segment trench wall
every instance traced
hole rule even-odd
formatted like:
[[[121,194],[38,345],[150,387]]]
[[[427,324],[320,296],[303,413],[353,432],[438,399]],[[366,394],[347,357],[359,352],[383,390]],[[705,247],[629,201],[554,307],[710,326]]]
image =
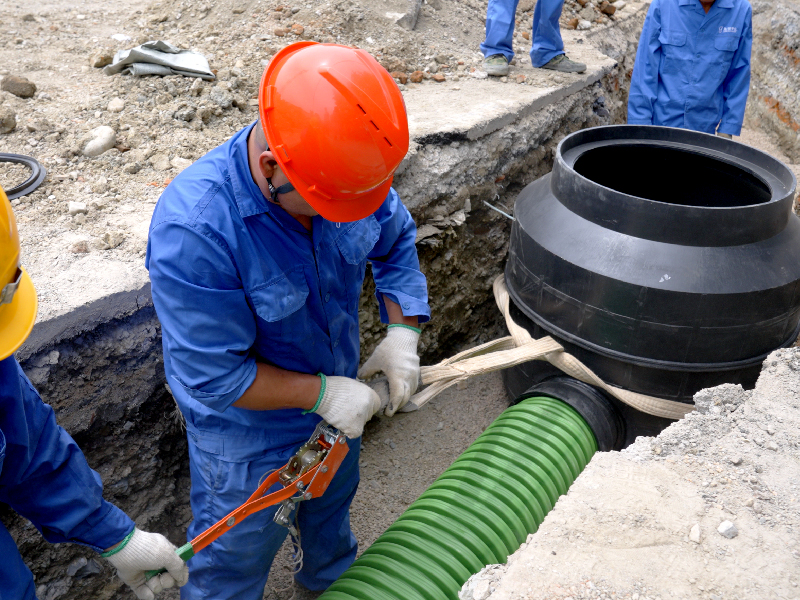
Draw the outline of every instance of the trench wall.
[[[774,2],[767,0],[752,0],[754,39],[752,55],[751,87],[745,122],[746,126],[770,133],[793,163],[800,161],[800,89],[797,84],[800,79],[800,3],[795,0],[781,0]]]
[[[512,213],[514,198],[522,187],[550,171],[556,144],[567,134],[586,127],[624,122],[630,70],[647,3],[638,4],[624,19],[584,36],[568,38],[567,43],[597,44],[605,53],[585,78],[566,79],[537,102],[491,115],[490,126],[447,128],[451,105],[441,107],[441,123],[435,132],[418,133],[395,184],[419,225],[418,248],[422,268],[428,278],[433,316],[421,339],[422,364],[433,363],[459,348],[500,336],[504,330],[491,297],[491,282],[504,264],[511,221],[484,205],[484,200]],[[106,498],[128,512],[140,527],[162,532],[175,543],[182,543],[190,520],[188,466],[185,438],[174,403],[165,386],[159,324],[147,287],[79,309],[83,312],[63,317],[69,323],[40,325],[17,356],[44,399],[56,409],[60,424],[72,434],[104,481]],[[134,598],[94,553],[76,545],[48,545],[28,522],[0,506],[0,519],[9,529],[36,578],[41,600],[84,598]],[[383,332],[372,295],[373,287],[368,276],[361,304],[361,331],[365,356],[371,351]],[[456,107],[459,90],[451,91]],[[413,117],[414,103],[409,100],[409,111]]]

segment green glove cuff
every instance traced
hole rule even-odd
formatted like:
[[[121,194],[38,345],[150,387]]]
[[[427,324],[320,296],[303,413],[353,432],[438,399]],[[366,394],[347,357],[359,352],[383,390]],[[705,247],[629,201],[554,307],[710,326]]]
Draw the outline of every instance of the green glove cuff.
[[[321,379],[321,387],[319,395],[317,400],[314,406],[311,409],[302,411],[303,415],[310,413],[316,412],[320,405],[326,390],[326,376],[321,372],[317,374]]]
[[[105,552],[101,553],[101,557],[107,558],[116,554],[122,550],[127,544],[133,536],[135,532],[135,528],[114,548]]]
[[[396,327],[405,328],[417,332],[415,333],[421,334],[421,329],[419,328],[404,324],[391,324],[386,328],[389,329]]]

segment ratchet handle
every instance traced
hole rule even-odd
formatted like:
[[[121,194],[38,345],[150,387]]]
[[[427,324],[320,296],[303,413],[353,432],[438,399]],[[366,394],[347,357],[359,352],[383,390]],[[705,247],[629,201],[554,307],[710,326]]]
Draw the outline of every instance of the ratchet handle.
[[[192,558],[194,556],[195,552],[191,542],[187,542],[186,544],[175,550],[176,554],[185,562]],[[167,572],[167,569],[161,568],[162,569],[145,571],[146,580],[149,580],[159,574]]]

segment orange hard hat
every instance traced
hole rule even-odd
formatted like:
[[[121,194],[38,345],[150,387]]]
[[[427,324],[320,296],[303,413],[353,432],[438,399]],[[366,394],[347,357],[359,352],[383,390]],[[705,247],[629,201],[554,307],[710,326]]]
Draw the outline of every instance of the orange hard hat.
[[[0,187],[0,360],[4,360],[16,351],[30,334],[34,324],[38,306],[36,293],[32,282],[26,271],[19,265],[20,251],[20,242],[14,214],[5,192]]]
[[[408,122],[402,94],[389,73],[366,51],[340,45],[299,42],[285,47],[273,57],[262,76],[259,92],[259,113],[266,138],[280,168],[300,195],[325,219],[337,222],[348,222],[365,218],[377,210],[389,193],[394,173],[408,150],[409,142]]]

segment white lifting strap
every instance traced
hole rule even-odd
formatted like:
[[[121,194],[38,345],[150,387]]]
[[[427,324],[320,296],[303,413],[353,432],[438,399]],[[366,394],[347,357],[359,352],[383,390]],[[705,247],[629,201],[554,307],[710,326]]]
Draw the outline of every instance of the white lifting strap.
[[[421,407],[445,389],[470,377],[507,368],[533,360],[545,360],[568,375],[586,383],[600,388],[629,406],[647,414],[670,419],[680,419],[694,409],[694,405],[644,395],[608,385],[574,356],[564,351],[563,347],[549,336],[534,340],[527,330],[515,323],[509,313],[510,298],[502,273],[494,281],[493,288],[496,302],[504,316],[510,335],[462,352],[435,365],[421,367],[421,379],[426,388],[414,395],[400,412],[409,412]]]

